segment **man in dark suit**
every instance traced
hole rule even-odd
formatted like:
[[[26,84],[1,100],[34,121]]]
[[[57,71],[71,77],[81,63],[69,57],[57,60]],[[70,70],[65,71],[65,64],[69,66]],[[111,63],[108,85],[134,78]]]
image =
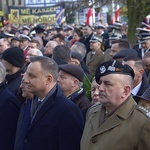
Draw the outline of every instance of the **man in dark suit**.
[[[14,146],[14,142],[16,130],[18,117],[19,116],[20,106],[21,106],[18,100],[15,96],[6,86],[5,82],[6,70],[1,62],[0,63],[0,150],[13,150]]]
[[[134,71],[135,74],[133,86],[132,92],[131,90],[133,96],[141,96],[149,86],[146,79],[146,75],[144,70],[143,63],[141,59],[137,57],[125,57],[123,61],[123,64],[126,64],[130,66]],[[139,98],[135,97],[134,98],[137,103],[139,102]]]
[[[90,46],[90,42],[89,42],[93,35],[93,30],[91,26],[87,25],[86,24],[83,28],[83,37],[78,41],[82,43],[86,46],[86,51],[87,49],[86,54],[91,51]],[[86,62],[86,55],[84,59]]]
[[[57,85],[58,67],[56,63],[50,58],[42,56],[38,56],[31,58],[31,62],[26,71],[23,78],[23,82],[27,90],[35,95],[34,99],[26,101],[23,105],[20,114],[18,122],[16,137],[15,146],[14,150],[73,150],[80,150],[80,139],[82,134],[83,128],[83,117],[81,112],[78,107],[66,98],[62,93],[59,86]]]

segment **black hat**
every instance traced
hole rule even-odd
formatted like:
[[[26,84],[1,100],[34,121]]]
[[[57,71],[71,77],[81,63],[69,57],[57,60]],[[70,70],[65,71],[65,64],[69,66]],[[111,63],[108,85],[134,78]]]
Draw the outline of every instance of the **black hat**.
[[[137,51],[133,49],[124,49],[122,50],[121,50],[116,54],[113,56],[113,59],[116,59],[128,57],[133,57],[131,56],[136,57],[138,57]]]
[[[35,30],[36,33],[42,33],[46,30],[44,28],[45,26],[41,24],[38,24],[37,26],[32,29]]]
[[[74,58],[80,61],[81,62],[83,60],[81,54],[77,52],[73,51],[71,51],[71,58]]]
[[[16,41],[20,41],[20,39],[18,37],[14,36],[11,40],[11,41],[15,40]]]
[[[150,88],[147,88],[143,94],[142,96],[133,96],[133,98],[139,98],[143,99],[147,101],[150,101]]]
[[[134,74],[135,75],[133,70],[130,66],[126,65],[122,65],[119,61],[113,60],[109,60],[111,61],[107,61],[103,63],[96,69],[95,76],[96,81],[99,85],[99,78],[106,75],[111,74],[120,74],[129,75],[133,78],[134,78]]]
[[[20,34],[19,37],[20,41],[22,41],[26,40],[31,41],[31,38],[28,36],[24,34]]]
[[[6,38],[8,37],[4,34],[0,34],[0,39],[5,38]]]
[[[73,76],[79,80],[79,81],[83,82],[84,77],[84,73],[82,69],[78,66],[77,66],[70,64],[62,64],[64,65],[60,65],[59,68],[61,70]]]
[[[6,60],[8,62],[13,65],[18,67],[22,67],[24,64],[25,58],[24,53],[22,49],[18,47],[13,47],[6,49],[2,54],[2,59]]]
[[[89,42],[98,42],[102,43],[103,40],[102,37],[94,36],[93,35]]]

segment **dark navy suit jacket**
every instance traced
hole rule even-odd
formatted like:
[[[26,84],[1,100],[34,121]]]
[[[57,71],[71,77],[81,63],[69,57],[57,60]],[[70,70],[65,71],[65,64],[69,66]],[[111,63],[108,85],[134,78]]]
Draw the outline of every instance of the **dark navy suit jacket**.
[[[27,106],[31,106],[29,103],[33,100],[29,100],[27,103],[23,104],[19,118],[19,120],[17,130],[16,142],[15,146],[15,150],[68,150],[79,150],[80,148],[80,140],[82,135],[84,123],[82,113],[78,107],[70,101],[63,95],[59,86],[57,85],[55,92],[49,97],[47,99],[40,109],[37,113],[33,121],[29,126],[25,135],[25,137],[22,142],[20,137],[21,136],[20,131],[22,123],[21,122],[23,117],[25,117],[24,115],[24,111],[29,109],[26,109]],[[23,143],[23,148],[20,148],[20,142]]]
[[[21,105],[16,97],[5,85],[5,83],[2,83],[0,86],[0,150],[13,150],[14,146],[16,130],[18,117],[19,117],[19,113]]]

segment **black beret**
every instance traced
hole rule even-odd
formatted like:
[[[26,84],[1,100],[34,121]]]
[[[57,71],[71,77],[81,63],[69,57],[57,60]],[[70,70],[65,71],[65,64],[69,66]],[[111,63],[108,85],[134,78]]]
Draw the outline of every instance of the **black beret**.
[[[32,29],[36,31],[36,33],[42,33],[46,30],[44,28],[45,26],[41,24],[38,24],[37,26]]]
[[[99,85],[99,81],[100,77],[110,74],[122,74],[132,76],[130,77],[134,78],[134,74],[135,75],[133,70],[130,66],[126,65],[122,65],[119,61],[113,60],[109,60],[111,61],[107,61],[103,63],[96,69],[95,76],[96,81]]]
[[[84,73],[82,69],[83,68],[81,68],[78,66],[77,66],[70,64],[62,64],[64,65],[60,65],[59,68],[61,70],[73,76],[79,80],[79,81],[83,82],[84,77]]]
[[[133,49],[125,49],[121,50],[116,54],[113,56],[113,59],[116,59],[128,57],[138,57],[137,51]]]
[[[8,62],[13,65],[18,67],[22,67],[24,64],[25,59],[24,52],[21,48],[17,47],[13,47],[6,49],[2,54],[2,59],[6,60]]]

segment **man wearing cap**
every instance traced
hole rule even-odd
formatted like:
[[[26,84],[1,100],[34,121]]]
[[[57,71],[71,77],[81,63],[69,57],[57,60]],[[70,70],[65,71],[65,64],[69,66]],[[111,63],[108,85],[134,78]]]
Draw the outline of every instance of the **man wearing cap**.
[[[45,46],[47,42],[44,38],[44,33],[45,29],[44,28],[45,26],[41,24],[39,24],[34,28],[32,29],[35,30],[36,34],[35,37],[41,37],[43,41],[43,45]]]
[[[121,34],[117,34],[113,33],[111,35],[110,33],[109,40],[109,48],[104,51],[104,55],[105,61],[111,60],[113,58],[110,56],[111,48],[113,41],[120,39],[121,39]]]
[[[103,41],[102,37],[93,36],[90,41],[90,49],[93,51],[90,51],[87,55],[86,60],[86,64],[89,69],[91,75],[94,75],[96,69],[104,60],[104,55],[102,49],[101,51],[102,39]]]
[[[27,26],[23,26],[22,29],[23,34],[29,36],[30,30],[31,29]]]
[[[137,48],[138,56],[138,57],[142,58],[146,52],[148,52],[150,49],[150,29],[144,28],[138,28],[135,30],[139,31],[138,37],[139,41],[140,48],[138,50]]]
[[[18,47],[12,47],[7,49],[3,52],[2,57],[2,61],[6,69],[7,75],[6,74],[7,87],[17,96],[21,96],[19,95],[20,93],[20,86],[22,78],[22,76],[21,76],[24,72],[25,71],[24,64],[25,59],[23,50]]]
[[[86,122],[84,130],[81,141],[81,150],[111,150],[109,149],[118,150],[122,149],[127,150],[148,150],[150,146],[149,137],[150,139],[150,119],[148,114],[146,114],[146,111],[142,109],[136,104],[131,95],[131,91],[133,84],[134,72],[132,68],[127,65],[123,65],[119,62],[114,60],[105,62],[98,67],[95,74],[96,81],[99,85],[100,104],[96,104],[89,109],[86,116]]]
[[[29,36],[22,34],[21,33],[19,37],[20,41],[20,47],[24,52],[25,57],[28,51],[28,47],[31,40],[31,38]]]
[[[70,64],[63,64],[65,65],[60,65],[59,68],[60,69],[59,71],[58,80],[57,78],[58,83],[60,86],[64,95],[73,102],[82,110],[90,106],[91,106],[91,104],[87,97],[86,98],[86,93],[83,88],[82,86],[83,86],[84,73],[82,69],[80,67]]]
[[[20,39],[18,37],[14,36],[11,40],[11,46],[14,47],[19,47],[20,43]]]
[[[95,27],[96,33],[96,35],[102,37],[102,41],[104,44],[104,50],[108,49],[109,47],[109,38],[108,33],[104,25],[102,24],[100,24]]]
[[[74,28],[72,26],[68,25],[66,26],[68,27],[64,28],[64,29],[66,37],[65,38],[66,42],[69,42],[73,37],[72,36]]]

